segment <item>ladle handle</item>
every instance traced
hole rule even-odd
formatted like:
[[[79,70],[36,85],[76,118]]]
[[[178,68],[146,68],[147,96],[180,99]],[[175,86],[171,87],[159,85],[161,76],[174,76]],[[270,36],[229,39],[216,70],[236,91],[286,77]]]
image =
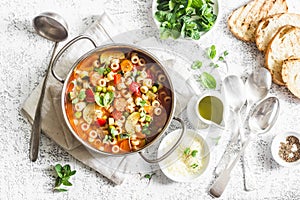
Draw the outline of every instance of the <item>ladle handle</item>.
[[[56,79],[62,83],[64,83],[64,79],[62,78],[58,75],[56,73],[54,70],[54,67],[53,67],[61,56],[69,47],[75,43],[80,40],[85,39],[89,40],[94,46],[96,48],[97,46],[95,41],[90,37],[86,35],[80,35],[76,37],[71,40],[64,46],[62,48],[57,54],[54,58],[52,63],[51,64],[51,68],[52,74]]]
[[[179,121],[182,127],[182,130],[178,139],[172,148],[169,150],[164,154],[158,158],[151,160],[153,159],[149,159],[142,153],[144,152],[139,152],[140,155],[146,162],[151,163],[157,163],[162,161],[168,157],[171,153],[173,153],[178,146],[181,142],[186,131],[186,126],[183,120],[179,118],[175,117],[173,117],[173,119],[178,121],[178,123]]]
[[[45,76],[42,86],[42,87],[38,103],[36,109],[33,121],[31,136],[30,141],[30,149],[29,156],[31,161],[36,161],[38,156],[40,140],[41,129],[42,109],[43,102],[46,88],[46,84],[48,79],[48,76],[51,65],[53,61],[53,58],[55,54],[58,44],[57,41],[54,45],[52,52],[52,54],[50,60]]]

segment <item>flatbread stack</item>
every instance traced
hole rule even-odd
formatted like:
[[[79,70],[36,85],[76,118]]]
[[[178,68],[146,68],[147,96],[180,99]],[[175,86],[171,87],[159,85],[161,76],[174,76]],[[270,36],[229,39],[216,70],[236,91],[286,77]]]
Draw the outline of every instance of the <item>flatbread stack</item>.
[[[228,19],[228,25],[231,32],[239,39],[249,42],[255,42],[258,49],[265,53],[265,67],[269,70],[272,75],[273,82],[279,85],[284,85],[296,96],[300,99],[300,14],[288,13],[288,8],[286,0],[252,0],[247,4],[233,11]]]

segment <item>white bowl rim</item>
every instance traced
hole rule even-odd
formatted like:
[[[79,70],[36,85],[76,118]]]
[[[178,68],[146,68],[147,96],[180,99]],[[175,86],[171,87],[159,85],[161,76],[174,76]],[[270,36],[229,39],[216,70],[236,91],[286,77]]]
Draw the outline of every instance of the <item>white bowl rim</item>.
[[[170,179],[176,182],[192,182],[196,180],[206,172],[209,167],[210,163],[210,153],[209,151],[208,154],[204,157],[207,157],[207,163],[204,169],[203,169],[202,173],[197,174],[193,177],[187,178],[179,178],[174,175],[173,175],[167,171],[165,167],[162,167],[162,163],[160,161],[159,164],[160,168],[163,173]],[[205,149],[206,147],[208,151],[210,150],[206,141],[197,130],[189,129],[187,129],[186,134],[193,134],[197,136],[203,143]],[[159,152],[162,145],[167,136],[172,137],[169,135],[175,134],[175,133],[180,131],[180,128],[169,133],[168,134],[166,137],[164,137],[159,146],[158,151]]]
[[[286,131],[288,132],[283,132],[276,135],[273,139],[271,146],[271,153],[275,161],[280,165],[285,167],[289,167],[298,166],[300,163],[300,159],[294,162],[287,162],[282,159],[278,154],[280,142],[285,142],[287,136],[294,136],[298,138],[300,141],[300,134],[294,131]]]

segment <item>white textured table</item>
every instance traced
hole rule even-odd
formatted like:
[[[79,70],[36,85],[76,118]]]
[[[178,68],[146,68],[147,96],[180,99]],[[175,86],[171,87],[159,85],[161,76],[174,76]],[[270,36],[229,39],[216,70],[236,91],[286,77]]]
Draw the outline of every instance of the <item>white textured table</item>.
[[[148,185],[146,180],[141,180],[138,174],[130,175],[122,185],[116,186],[99,174],[77,161],[45,136],[41,136],[40,157],[35,163],[30,162],[28,154],[31,126],[20,113],[21,105],[42,79],[48,64],[52,43],[36,35],[32,27],[31,21],[34,16],[44,11],[54,11],[64,16],[69,24],[70,35],[69,39],[84,31],[93,22],[93,15],[97,15],[101,9],[105,8],[112,18],[116,17],[129,29],[145,29],[150,37],[157,34],[151,16],[151,0],[141,0],[97,0],[87,0],[83,1],[67,0],[63,1],[53,0],[30,1],[2,0],[0,4],[0,86],[0,108],[1,112],[0,121],[0,199],[210,199],[207,190],[213,179],[212,171],[226,144],[226,138],[221,140],[221,144],[215,149],[210,167],[206,174],[195,183],[175,183],[169,180],[160,172],[156,172],[156,174]],[[271,157],[270,150],[270,144],[273,137],[280,132],[288,130],[300,131],[300,100],[294,98],[286,89],[273,85],[271,93],[280,98],[282,107],[278,121],[273,129],[267,134],[259,137],[250,147],[253,154],[253,168],[258,185],[258,190],[251,192],[243,192],[241,165],[237,166],[233,172],[232,179],[222,199],[300,199],[299,180],[300,168],[285,168],[278,166]],[[230,12],[247,1],[222,1],[222,8],[221,19],[214,31],[207,37],[203,38],[199,44],[202,48],[206,48],[215,43],[220,50],[229,50],[230,72],[245,76],[254,68],[263,66],[263,56],[256,48],[254,44],[249,44],[235,39],[228,30],[226,20]],[[52,165],[58,163],[69,163],[77,172],[71,182],[75,184],[65,193],[53,193],[54,173]],[[289,0],[288,4],[291,12],[300,12],[300,0]]]

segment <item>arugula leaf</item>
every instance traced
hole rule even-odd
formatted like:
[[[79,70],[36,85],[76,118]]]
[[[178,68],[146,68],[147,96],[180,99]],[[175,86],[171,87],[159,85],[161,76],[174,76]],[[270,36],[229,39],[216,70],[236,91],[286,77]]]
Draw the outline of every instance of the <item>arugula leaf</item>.
[[[61,164],[56,164],[54,168],[58,176],[55,181],[55,184],[54,191],[63,192],[67,191],[67,189],[61,188],[60,187],[61,185],[68,186],[72,186],[72,184],[73,183],[69,182],[70,177],[76,173],[76,170],[73,170],[72,172],[70,165],[64,165],[62,168]]]
[[[203,87],[209,89],[215,89],[216,87],[216,81],[214,77],[210,74],[206,72],[204,72],[199,76],[199,80]]]

